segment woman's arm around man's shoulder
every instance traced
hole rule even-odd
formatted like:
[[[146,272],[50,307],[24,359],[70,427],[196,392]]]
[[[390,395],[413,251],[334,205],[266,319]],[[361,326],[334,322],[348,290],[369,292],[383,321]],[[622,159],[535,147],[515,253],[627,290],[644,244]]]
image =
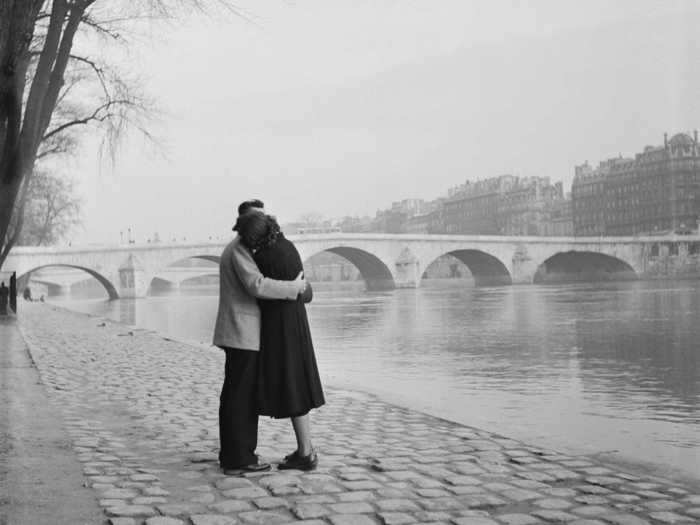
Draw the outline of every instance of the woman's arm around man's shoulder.
[[[237,276],[250,295],[259,299],[286,299],[293,300],[308,287],[302,278],[298,277],[293,281],[287,281],[271,279],[263,276],[253,258],[251,253],[242,243],[238,242],[232,251],[231,263]]]

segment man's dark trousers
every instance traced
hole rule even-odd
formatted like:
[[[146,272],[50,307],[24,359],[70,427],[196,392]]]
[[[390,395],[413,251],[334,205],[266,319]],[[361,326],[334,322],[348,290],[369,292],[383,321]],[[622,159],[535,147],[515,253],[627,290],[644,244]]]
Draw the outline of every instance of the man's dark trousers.
[[[226,354],[225,377],[220,399],[219,415],[220,445],[219,462],[221,467],[227,469],[233,469],[248,465],[257,463],[255,452],[257,445],[258,419],[255,389],[257,374],[257,358],[258,352],[254,351],[229,348],[224,348]]]

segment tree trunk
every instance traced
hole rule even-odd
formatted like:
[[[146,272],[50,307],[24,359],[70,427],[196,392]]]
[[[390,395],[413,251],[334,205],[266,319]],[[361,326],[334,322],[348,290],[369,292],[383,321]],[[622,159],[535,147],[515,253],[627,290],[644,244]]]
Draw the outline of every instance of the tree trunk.
[[[77,24],[73,22],[70,35],[62,34],[67,10],[67,0],[53,0],[50,26],[35,77],[32,82],[24,116],[22,110],[22,104],[29,61],[29,46],[32,40],[36,20],[44,0],[0,0],[0,269],[18,237],[22,219],[17,214],[23,207],[23,198],[26,192],[21,191],[32,172],[38,147],[51,115],[56,100],[51,80],[62,83],[65,64],[60,64],[55,68],[57,55],[62,39],[69,51]]]

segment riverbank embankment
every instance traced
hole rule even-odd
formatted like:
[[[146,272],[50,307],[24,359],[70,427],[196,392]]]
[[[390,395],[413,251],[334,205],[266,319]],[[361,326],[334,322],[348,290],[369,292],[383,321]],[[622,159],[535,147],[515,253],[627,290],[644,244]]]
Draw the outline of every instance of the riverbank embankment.
[[[100,523],[103,515],[92,490],[88,488],[79,462],[74,451],[59,410],[50,402],[48,393],[33,362],[16,320],[12,317],[0,317],[0,524],[47,524],[60,523],[83,524]]]
[[[223,477],[218,468],[218,398],[223,372],[223,354],[215,348],[205,349],[174,341],[162,335],[47,305],[22,304],[19,324],[46,391],[48,406],[53,407],[70,440],[69,454],[81,463],[83,479],[108,520],[117,525],[273,523],[356,524],[450,523],[456,525],[522,525],[542,523],[569,523],[575,525],[693,523],[700,520],[700,492],[679,482],[626,471],[586,456],[569,456],[385,403],[371,395],[327,387],[327,405],[312,414],[313,439],[321,457],[319,469],[310,473],[272,471],[243,477]],[[266,459],[277,461],[296,447],[289,422],[265,418],[260,421],[259,453]]]

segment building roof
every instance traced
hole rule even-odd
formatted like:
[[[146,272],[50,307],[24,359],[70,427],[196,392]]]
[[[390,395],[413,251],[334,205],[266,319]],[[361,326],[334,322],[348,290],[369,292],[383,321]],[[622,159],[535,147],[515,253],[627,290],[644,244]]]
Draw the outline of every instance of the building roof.
[[[669,142],[670,146],[692,146],[694,143],[693,139],[690,135],[683,133],[678,133],[671,138]]]

